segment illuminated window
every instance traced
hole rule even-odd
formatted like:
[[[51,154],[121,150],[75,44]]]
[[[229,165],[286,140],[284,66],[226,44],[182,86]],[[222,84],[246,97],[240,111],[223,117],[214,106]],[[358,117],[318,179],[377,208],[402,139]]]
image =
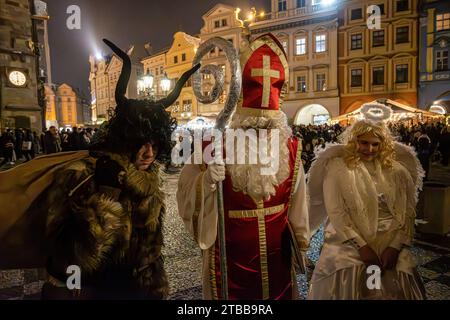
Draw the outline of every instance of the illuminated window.
[[[296,55],[301,55],[306,54],[306,38],[297,38],[296,41]]]
[[[325,74],[323,73],[316,75],[316,87],[317,91],[323,91],[325,88]]]
[[[449,51],[447,50],[436,51],[436,70],[439,71],[444,71],[448,70],[448,55]]]
[[[326,35],[324,34],[322,35],[317,35],[315,39],[316,39],[316,52],[325,52],[326,50]]]
[[[297,92],[306,92],[307,87],[306,84],[306,77],[304,76],[298,76],[297,79]]]
[[[450,29],[450,13],[445,13],[441,14],[437,14],[436,17],[436,30],[438,31],[443,30]]]

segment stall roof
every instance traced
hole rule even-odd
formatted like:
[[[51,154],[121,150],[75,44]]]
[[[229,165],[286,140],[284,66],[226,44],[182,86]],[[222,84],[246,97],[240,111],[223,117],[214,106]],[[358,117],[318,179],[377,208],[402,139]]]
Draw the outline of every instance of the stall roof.
[[[420,113],[426,116],[431,117],[442,116],[436,113],[412,107],[409,106],[390,99],[377,99],[369,103],[381,103],[387,105],[391,108],[394,113],[408,112],[409,113]],[[357,109],[351,112],[344,114],[332,119],[332,121],[339,121],[346,120],[349,118],[360,114],[362,106]]]

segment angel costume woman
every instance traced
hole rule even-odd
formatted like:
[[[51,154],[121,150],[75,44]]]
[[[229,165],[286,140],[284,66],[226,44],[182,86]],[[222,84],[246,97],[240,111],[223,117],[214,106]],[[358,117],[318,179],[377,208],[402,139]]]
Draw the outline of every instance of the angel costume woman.
[[[311,230],[316,230],[326,216],[324,244],[311,280],[308,299],[425,299],[425,291],[421,280],[416,270],[414,259],[409,248],[413,239],[415,213],[418,191],[421,187],[423,172],[413,150],[402,144],[394,142],[390,133],[382,120],[390,118],[391,109],[382,104],[366,104],[362,109],[365,119],[357,122],[344,133],[344,144],[330,145],[318,155],[311,168],[309,180]],[[372,265],[378,266],[381,272],[379,285],[369,277],[374,274],[368,267]]]

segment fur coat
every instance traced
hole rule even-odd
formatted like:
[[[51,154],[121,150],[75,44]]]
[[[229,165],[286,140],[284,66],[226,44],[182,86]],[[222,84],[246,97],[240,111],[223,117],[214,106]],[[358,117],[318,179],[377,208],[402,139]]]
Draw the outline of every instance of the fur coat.
[[[99,192],[93,178],[95,167],[95,159],[91,157],[74,162],[56,174],[55,182],[46,194],[49,207],[46,223],[46,237],[50,245],[47,263],[47,268],[53,287],[63,287],[67,275],[66,270],[69,265],[79,265],[82,274],[81,293],[86,293],[89,298],[129,298],[162,299],[168,295],[168,284],[161,252],[163,241],[162,229],[164,212],[164,195],[160,188],[159,171],[158,165],[154,164],[146,171],[138,171],[127,157],[114,154],[107,154],[125,168],[126,176],[123,189],[117,202],[106,195]]]

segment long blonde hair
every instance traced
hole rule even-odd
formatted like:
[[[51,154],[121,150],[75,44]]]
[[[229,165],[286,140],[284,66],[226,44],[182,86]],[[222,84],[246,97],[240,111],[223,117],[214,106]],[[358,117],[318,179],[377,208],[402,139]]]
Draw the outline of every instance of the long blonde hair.
[[[384,168],[388,168],[392,167],[392,163],[395,158],[394,141],[388,128],[381,122],[376,122],[369,120],[360,120],[346,130],[343,135],[343,142],[345,145],[344,149],[345,151],[344,160],[349,168],[355,168],[360,161],[360,157],[358,151],[358,143],[357,138],[365,134],[371,133],[381,140],[380,149],[376,157],[376,158]]]

